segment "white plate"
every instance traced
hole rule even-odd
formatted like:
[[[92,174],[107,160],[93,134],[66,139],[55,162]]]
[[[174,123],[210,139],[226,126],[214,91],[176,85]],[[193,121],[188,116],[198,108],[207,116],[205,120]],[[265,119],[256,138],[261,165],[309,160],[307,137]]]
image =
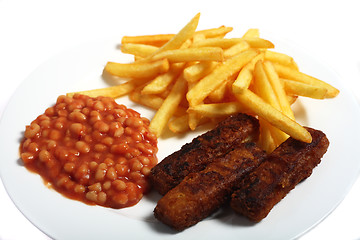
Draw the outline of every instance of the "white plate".
[[[152,212],[159,195],[153,193],[143,199],[134,207],[118,210],[86,205],[80,202],[67,199],[56,192],[45,187],[39,175],[28,172],[22,165],[18,155],[19,142],[26,126],[49,106],[55,103],[57,96],[67,92],[109,86],[101,77],[104,65],[108,60],[121,62],[133,60],[128,56],[122,54],[117,48],[120,38],[80,46],[70,50],[46,62],[31,74],[16,91],[4,113],[0,128],[0,151],[2,155],[0,163],[0,172],[6,189],[17,207],[33,224],[48,235],[56,239],[117,239],[121,238],[134,239],[240,239],[290,239],[298,237],[313,227],[331,213],[346,195],[359,173],[360,163],[357,158],[360,154],[357,139],[360,134],[360,114],[358,106],[349,91],[344,88],[337,75],[327,66],[311,57],[297,47],[267,37],[275,42],[276,50],[293,55],[303,71],[326,81],[342,90],[337,98],[322,101],[302,98],[295,106],[295,112],[301,123],[325,131],[331,144],[321,163],[314,171],[311,177],[297,186],[286,198],[276,205],[267,218],[257,224],[253,224],[242,217],[234,214],[228,209],[223,210],[181,233],[176,233],[154,219]],[[188,142],[200,132],[159,140],[159,160],[181,147],[184,143]],[[132,103],[125,97],[117,101],[137,110],[144,116],[151,118],[154,112]]]

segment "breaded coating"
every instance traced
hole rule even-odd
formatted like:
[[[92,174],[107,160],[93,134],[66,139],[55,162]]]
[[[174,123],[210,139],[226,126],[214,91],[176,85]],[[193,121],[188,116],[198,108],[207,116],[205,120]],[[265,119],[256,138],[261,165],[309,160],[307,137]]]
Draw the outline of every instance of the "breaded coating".
[[[268,215],[272,208],[292,190],[297,184],[311,175],[313,168],[319,164],[322,157],[326,152],[329,144],[328,140],[324,133],[315,129],[307,128],[312,136],[312,143],[306,143],[290,138],[283,143],[269,155],[265,161],[254,171],[245,177],[241,183],[238,190],[233,193],[230,205],[234,211],[240,214],[255,222],[259,222]]]
[[[228,201],[236,186],[246,175],[257,167],[266,158],[266,153],[254,143],[243,143],[238,146],[227,154],[216,159],[200,172],[192,173],[185,177],[181,183],[171,190],[163,197],[159,200],[154,212],[155,217],[162,222],[179,231],[180,231],[199,222],[221,207],[224,203]]]
[[[229,117],[222,121],[213,129],[195,138],[192,142],[188,143],[181,147],[181,149],[175,152],[164,159],[151,170],[150,177],[150,181],[154,189],[156,189],[160,194],[164,195],[171,189],[180,183],[189,173],[201,171],[216,158],[229,152],[236,145],[243,142],[257,141],[259,134],[259,123],[257,119],[251,116],[244,114],[237,114]]]

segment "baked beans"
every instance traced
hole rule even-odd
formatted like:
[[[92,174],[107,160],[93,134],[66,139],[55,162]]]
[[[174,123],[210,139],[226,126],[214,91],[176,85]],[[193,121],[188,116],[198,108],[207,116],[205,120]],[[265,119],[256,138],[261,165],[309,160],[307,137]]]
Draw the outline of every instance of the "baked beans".
[[[147,179],[151,168],[157,164],[157,140],[155,135],[149,131],[149,120],[142,117],[135,111],[117,103],[111,98],[101,97],[93,98],[78,94],[71,97],[59,96],[55,105],[46,109],[45,113],[36,118],[30,125],[26,126],[24,137],[20,147],[21,158],[28,169],[41,175],[50,186],[65,196],[74,199],[93,205],[95,204],[113,208],[122,208],[134,205],[149,191],[149,185]]]

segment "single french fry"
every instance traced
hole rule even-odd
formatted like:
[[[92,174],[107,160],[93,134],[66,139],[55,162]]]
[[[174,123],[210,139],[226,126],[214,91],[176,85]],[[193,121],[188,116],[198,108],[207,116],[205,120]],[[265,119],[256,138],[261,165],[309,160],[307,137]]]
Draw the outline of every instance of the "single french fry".
[[[259,144],[263,150],[264,149],[267,153],[271,153],[276,147],[276,145],[270,130],[271,126],[272,127],[268,122],[261,118],[259,118],[260,128]]]
[[[148,107],[152,109],[157,110],[160,108],[164,101],[164,99],[158,96],[154,95],[145,95],[141,94],[141,91],[139,91],[133,90],[129,95],[129,99],[134,102],[142,105],[146,107]],[[174,114],[174,116],[181,116],[185,114],[186,114],[187,109],[184,108],[180,106],[178,106],[175,111]]]
[[[289,135],[285,133],[279,129],[269,124],[268,129],[269,127],[270,132],[276,147],[280,145],[282,143],[287,139],[288,139]]]
[[[130,63],[122,63],[108,62],[105,67],[105,71],[111,74],[119,77],[128,78],[150,78],[162,73],[167,72],[169,68],[169,62],[165,59],[164,59],[152,62]]]
[[[191,130],[195,130],[201,122],[201,121],[203,117],[203,115],[198,114],[195,112],[188,112],[188,125]]]
[[[132,43],[137,44],[141,44],[152,45],[157,47],[161,47],[162,46],[175,36],[175,34],[155,34],[157,35],[153,35],[131,36],[124,36],[122,39],[122,44]],[[230,27],[220,26],[222,27],[209,29],[201,30],[200,30],[195,33],[202,34],[207,38],[210,38],[222,35],[224,35],[232,31],[233,29],[234,28]]]
[[[162,52],[169,50],[177,49],[181,47],[188,39],[192,38],[198,25],[199,20],[200,16],[200,12],[192,18],[190,22],[183,27],[178,33],[162,46],[154,53],[153,54],[150,58]]]
[[[288,101],[286,93],[282,84],[279,78],[275,69],[270,61],[264,61],[263,67],[272,88],[278,100],[278,102],[280,106],[281,111],[290,118],[294,120],[295,118],[294,114]]]
[[[121,50],[123,53],[135,55],[135,56],[144,58],[149,56],[159,49],[157,47],[149,45],[141,44],[128,43],[126,44],[122,44],[121,46]]]
[[[242,38],[259,38],[260,36],[259,29],[248,29],[245,34],[244,34]]]
[[[196,31],[197,34],[202,34],[207,38],[212,38],[220,36],[224,36],[228,33],[232,31],[234,29],[231,27],[222,26],[218,28],[216,28],[208,29]]]
[[[203,78],[187,93],[186,97],[190,105],[190,106],[194,106],[200,103],[225,80],[237,72],[246,64],[253,58],[258,54],[258,51],[254,49],[250,49],[243,52],[227,60],[222,64],[221,64],[216,68],[209,74]]]
[[[165,91],[172,82],[177,78],[184,67],[186,63],[175,63],[170,66],[170,70],[169,71],[158,76],[153,80],[148,83],[143,89],[141,93],[144,94],[159,94]]]
[[[277,110],[251,91],[246,89],[242,94],[237,94],[235,95],[239,102],[260,117],[264,118],[267,121],[272,125],[278,128],[292,137],[298,140],[309,143],[313,140],[310,134],[306,129],[296,122],[288,117]]]
[[[193,48],[177,49],[164,51],[152,57],[153,60],[166,59],[170,62],[181,62],[204,61],[223,61],[224,58],[222,49],[218,47],[203,47],[199,48]]]
[[[223,100],[226,94],[228,81],[226,79],[225,81],[221,83],[221,85],[209,94],[208,99],[212,102],[219,102]]]
[[[160,108],[158,110],[153,118],[150,123],[149,129],[155,134],[159,137],[170,119],[174,114],[182,99],[184,98],[187,87],[187,83],[185,79],[184,79],[182,75],[180,75],[173,87],[170,93],[164,101]]]
[[[206,36],[205,35],[201,33],[196,33],[196,31],[193,37],[191,45],[194,43],[199,42],[197,41],[202,41],[206,39]]]
[[[281,104],[277,96],[272,84],[266,71],[265,64],[261,59],[255,65],[254,71],[254,75],[255,83],[254,85],[255,91],[259,97],[260,97],[271,106],[275,108],[276,110],[280,111],[291,119],[293,120],[295,119],[290,108],[290,116],[287,115],[287,111],[286,113],[282,111]],[[272,127],[269,129],[276,146],[283,141],[288,138],[288,135],[276,128],[272,129]],[[271,76],[273,79],[274,77],[272,74]],[[287,99],[284,100],[288,103]]]
[[[183,70],[184,78],[190,83],[192,83],[197,81],[205,76],[211,72],[215,67],[219,65],[219,63],[214,61],[202,61],[198,63],[187,67]]]
[[[256,38],[242,38],[253,48],[274,48],[274,44],[268,40],[260,38],[254,37]]]
[[[124,44],[132,43],[135,44],[142,44],[151,45],[159,47],[163,45],[171,39],[176,34],[158,34],[154,35],[150,35],[134,36],[126,36],[122,37],[122,39],[121,43]]]
[[[271,51],[267,49],[264,56],[265,58],[265,60],[269,60],[269,61],[278,63],[295,69],[298,70],[298,67],[296,63],[293,58],[283,53],[282,53]]]
[[[304,83],[292,80],[284,79],[282,79],[284,83],[284,88],[287,93],[292,95],[301,96],[317,99],[323,99],[326,97],[327,93],[328,90],[324,87],[311,85]]]
[[[92,97],[104,96],[105,97],[118,98],[122,96],[126,95],[133,91],[136,87],[148,81],[147,79],[136,79],[138,80],[133,80],[117,85],[109,87],[95,89],[82,91],[75,92],[71,92],[66,94],[68,96],[72,96],[76,94],[81,94],[86,95]]]
[[[264,67],[263,61],[259,60],[255,65],[254,70],[254,83],[255,81],[254,87],[256,94],[273,107],[281,111],[280,105],[277,98],[273,88],[272,87],[266,74]]]
[[[175,133],[183,133],[189,130],[189,123],[188,125],[189,116],[188,114],[184,114],[184,115],[177,117],[169,121],[168,126],[171,131]]]
[[[240,42],[227,49],[224,50],[224,58],[227,59],[232,57],[244,51],[249,49],[250,47],[250,45],[244,40]]]
[[[205,104],[201,104],[191,107],[189,107],[188,112],[194,112],[205,116],[210,118],[227,116],[240,112],[247,112],[247,109],[242,105],[238,102],[228,102],[224,103],[217,103]]]
[[[257,61],[262,60],[263,60],[265,54],[261,53],[255,57],[240,70],[239,74],[234,82],[232,86],[232,91],[237,94],[239,94],[250,86],[251,82],[253,78],[253,73],[254,67]]]
[[[244,39],[240,38],[208,38],[201,41],[194,42],[192,45],[192,47],[212,47],[229,48],[237,44],[245,41]]]
[[[290,105],[294,104],[298,98],[298,96],[296,95],[287,95],[287,98]]]
[[[339,90],[327,83],[314,77],[310,76],[306,74],[293,69],[280,64],[274,63],[273,62],[274,67],[280,78],[284,78],[286,79],[293,80],[307,84],[315,86],[323,87],[327,89],[326,98],[331,98],[335,97],[339,94]]]

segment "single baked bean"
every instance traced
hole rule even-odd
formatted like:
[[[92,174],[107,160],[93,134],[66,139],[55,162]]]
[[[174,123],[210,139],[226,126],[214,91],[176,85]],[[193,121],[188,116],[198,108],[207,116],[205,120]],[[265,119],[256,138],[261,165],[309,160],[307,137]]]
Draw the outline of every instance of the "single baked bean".
[[[28,152],[24,152],[22,153],[21,154],[21,158],[25,164],[30,162],[34,160],[35,157],[33,153]]]
[[[151,169],[148,167],[144,166],[141,170],[141,172],[144,176],[148,176],[150,173]]]
[[[39,160],[42,162],[46,162],[50,160],[51,156],[51,154],[46,150],[41,150],[39,153]]]
[[[28,144],[27,150],[30,152],[35,153],[39,151],[39,147],[37,143],[36,142],[32,142]]]
[[[112,184],[116,189],[116,190],[120,191],[124,191],[125,190],[127,186],[125,182],[121,180],[115,180],[115,182],[114,180]]]
[[[99,132],[104,133],[108,132],[110,128],[108,124],[107,124],[103,121],[100,120],[94,123],[94,128],[98,130]]]
[[[111,188],[111,184],[113,184],[109,181],[107,181],[103,183],[103,189],[105,190],[109,190]]]
[[[41,130],[40,126],[36,123],[32,123],[31,125],[26,127],[25,134],[24,134],[26,138],[32,138],[36,136],[40,131]]]
[[[95,180],[100,181],[102,181],[104,178],[106,174],[107,170],[107,165],[104,163],[100,163],[98,167],[95,174]]]
[[[69,128],[70,132],[75,136],[80,136],[84,134],[84,126],[80,123],[72,123]]]
[[[69,114],[69,119],[76,122],[85,122],[87,119],[86,115],[83,114],[83,113],[76,111],[74,111]]]
[[[105,137],[101,142],[106,145],[109,146],[111,146],[113,144],[114,140],[112,137]]]
[[[99,192],[98,195],[97,202],[101,204],[105,203],[107,199],[107,194],[104,192]]]
[[[101,183],[96,183],[91,185],[87,188],[91,191],[99,192],[103,190],[102,189]]]
[[[105,152],[107,149],[106,145],[102,144],[98,143],[100,144],[95,144],[94,149],[96,152]]]
[[[128,195],[125,193],[121,193],[116,195],[115,195],[113,199],[115,202],[121,205],[124,205],[128,203]]]
[[[64,166],[64,170],[69,173],[72,173],[73,172],[75,168],[75,164],[71,162],[67,162],[69,163],[65,163]]]
[[[104,111],[105,109],[105,108],[104,104],[100,101],[96,101],[93,107],[95,108],[93,109],[100,111]]]
[[[116,170],[118,175],[121,176],[125,176],[127,175],[129,171],[129,167],[127,165],[123,164],[116,164],[115,167]]]
[[[89,201],[96,202],[97,200],[98,194],[94,191],[90,191],[86,193],[86,197]]]
[[[117,178],[117,174],[115,169],[112,167],[110,167],[107,172],[106,177],[111,180],[115,180]]]
[[[74,192],[79,193],[84,193],[85,191],[85,187],[83,186],[84,185],[78,184],[74,187]]]
[[[111,147],[111,152],[115,154],[121,154],[126,153],[129,148],[128,144],[124,143],[119,143],[121,144],[116,144],[112,146]]]
[[[86,142],[82,141],[77,141],[75,144],[76,149],[81,153],[87,153],[91,151],[89,150],[91,150],[89,145]]]

